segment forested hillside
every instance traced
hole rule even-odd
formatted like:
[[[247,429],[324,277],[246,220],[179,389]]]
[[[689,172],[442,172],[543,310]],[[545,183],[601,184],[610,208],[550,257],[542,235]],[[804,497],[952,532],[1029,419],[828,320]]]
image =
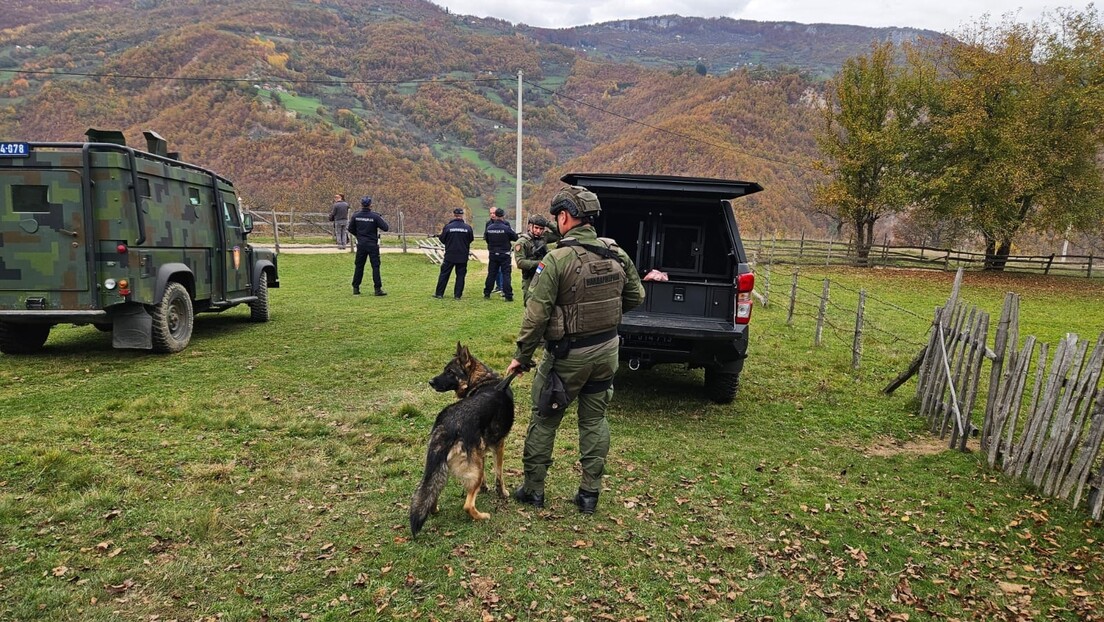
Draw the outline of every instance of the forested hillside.
[[[760,65],[716,75],[678,69],[681,58],[645,63],[629,54],[560,45],[554,32],[512,26],[498,20],[457,16],[423,0],[243,0],[88,0],[44,3],[33,0],[8,0],[0,16],[0,71],[0,88],[0,138],[15,140],[80,140],[87,128],[123,129],[131,144],[142,147],[141,130],[157,130],[184,157],[234,179],[246,205],[259,209],[325,211],[334,192],[374,195],[383,213],[404,212],[408,231],[435,230],[454,206],[514,208],[517,72],[524,73],[526,209],[542,209],[560,173],[572,170],[716,176],[760,181],[767,190],[741,205],[746,225],[796,230],[815,226],[809,202],[816,146],[812,136],[820,85],[805,74]],[[864,52],[870,40],[900,34],[841,26],[833,46],[811,66],[827,67],[847,56]],[[818,54],[806,44],[787,56],[787,39],[776,39],[767,58],[790,67]],[[653,59],[664,52],[662,34],[651,28],[639,44]],[[712,47],[722,51],[732,25],[720,22]],[[706,22],[696,26],[696,44],[707,42]],[[563,32],[564,44],[579,35]]]

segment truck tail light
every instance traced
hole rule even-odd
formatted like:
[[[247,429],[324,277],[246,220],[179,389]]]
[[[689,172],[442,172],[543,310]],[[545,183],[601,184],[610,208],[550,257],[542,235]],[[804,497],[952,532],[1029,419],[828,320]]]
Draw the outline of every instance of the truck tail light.
[[[120,279],[117,284],[118,286],[118,294],[121,296],[126,296],[130,294],[129,285],[129,281],[126,279]]]
[[[754,274],[750,273],[746,273],[738,275],[737,286],[737,293],[735,303],[734,324],[748,324],[750,320],[753,305],[752,296],[752,292],[754,288]]]

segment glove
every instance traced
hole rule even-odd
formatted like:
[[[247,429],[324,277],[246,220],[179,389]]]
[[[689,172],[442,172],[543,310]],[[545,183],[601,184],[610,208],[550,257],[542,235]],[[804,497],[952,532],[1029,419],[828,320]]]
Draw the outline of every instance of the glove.
[[[542,243],[534,246],[534,258],[539,260],[546,256],[548,250],[546,245]]]

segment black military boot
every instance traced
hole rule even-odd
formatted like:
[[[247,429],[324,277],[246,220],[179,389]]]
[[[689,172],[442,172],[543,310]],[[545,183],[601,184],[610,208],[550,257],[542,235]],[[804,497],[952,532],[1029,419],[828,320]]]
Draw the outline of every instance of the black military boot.
[[[579,489],[574,499],[574,502],[581,513],[588,515],[594,514],[598,503],[599,493],[586,491]]]
[[[522,485],[517,488],[513,495],[514,499],[519,502],[525,504],[530,505],[538,509],[544,508],[544,494],[533,492],[528,490]]]
[[[376,296],[385,296],[388,294],[381,288],[376,288],[374,294]]]
[[[360,295],[361,292],[360,291],[358,287],[354,287],[353,290],[353,294],[356,295]]]

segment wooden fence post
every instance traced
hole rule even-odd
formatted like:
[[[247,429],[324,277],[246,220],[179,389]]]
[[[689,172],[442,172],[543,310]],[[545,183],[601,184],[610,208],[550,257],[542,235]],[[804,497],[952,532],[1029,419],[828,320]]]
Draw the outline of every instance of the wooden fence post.
[[[771,260],[772,253],[768,255],[768,261],[765,273],[764,285],[762,297],[761,301],[764,308],[769,308],[770,282]]]
[[[1005,297],[994,343],[994,358],[992,364],[985,413],[983,421],[980,443],[982,451],[987,451],[994,435],[999,437],[1000,431],[991,429],[991,424],[995,419],[999,406],[997,397],[1000,386],[1003,380],[1002,375],[1011,323],[1013,315],[1013,306],[1018,306],[1019,299],[1015,293],[1008,292]]]
[[[805,241],[805,233],[802,229],[799,250],[799,259],[803,258],[803,249]],[[1091,275],[1091,260],[1090,262],[1090,277]]]
[[[788,312],[786,323],[787,326],[792,326],[796,302],[798,287],[798,278],[799,272],[796,266],[793,271]]]
[[[882,261],[883,265],[887,264],[888,246],[888,233],[884,235],[883,244]]]
[[[1049,275],[1050,270],[1055,256],[1053,253],[1049,256],[1044,273],[1045,275]]]
[[[826,256],[825,265],[826,267],[829,266],[832,252],[833,244],[834,240],[830,239]]]
[[[1087,273],[1087,278],[1092,278],[1093,259],[1094,259],[1091,253],[1088,258]]]
[[[819,347],[822,342],[822,336],[823,328],[829,296],[830,283],[829,279],[825,278],[823,284],[822,294],[819,307],[815,333],[815,346]]]
[[[858,370],[860,365],[862,350],[863,320],[866,294],[865,289],[861,289],[859,294],[858,307],[856,317],[855,331],[852,348],[852,370]]]
[[[402,251],[404,254],[407,253],[407,235],[405,229],[405,215],[403,211],[399,211],[399,222],[401,245]]]
[[[274,244],[276,253],[278,254],[280,250],[279,230],[276,212],[273,208],[271,211],[272,217],[272,224],[274,236]]]

